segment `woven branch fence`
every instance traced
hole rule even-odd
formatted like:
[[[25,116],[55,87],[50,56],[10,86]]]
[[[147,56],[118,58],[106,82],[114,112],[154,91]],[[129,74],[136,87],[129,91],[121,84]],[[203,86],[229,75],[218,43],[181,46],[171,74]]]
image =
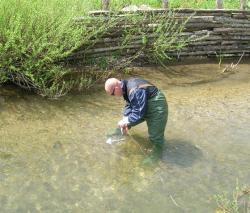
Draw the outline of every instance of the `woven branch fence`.
[[[203,38],[189,42],[187,46],[177,52],[171,51],[167,53],[170,56],[175,58],[192,57],[212,57],[216,56],[231,57],[242,56],[243,53],[245,57],[250,57],[250,11],[244,10],[203,10],[181,9],[175,12],[175,18],[181,20],[189,17],[184,29],[181,34],[181,36]],[[111,29],[109,33],[105,33],[97,43],[90,48],[82,47],[75,52],[69,59],[79,59],[83,60],[91,58],[97,58],[110,56],[120,49],[119,43],[120,44],[122,32],[124,29],[122,25],[119,28]],[[124,53],[127,57],[134,55],[142,47],[141,40],[141,35],[133,35],[133,42],[122,49]],[[155,10],[140,10],[132,12],[120,12],[120,15],[126,15],[130,13],[142,13],[146,15],[145,23],[147,23],[145,27],[150,28],[154,24],[150,22],[150,17],[147,21],[148,14],[159,14],[167,11],[163,9],[157,9]],[[97,11],[90,13],[90,17],[112,17],[108,11]],[[156,35],[149,30],[146,30],[148,39],[153,39]],[[132,28],[137,26],[131,25]]]

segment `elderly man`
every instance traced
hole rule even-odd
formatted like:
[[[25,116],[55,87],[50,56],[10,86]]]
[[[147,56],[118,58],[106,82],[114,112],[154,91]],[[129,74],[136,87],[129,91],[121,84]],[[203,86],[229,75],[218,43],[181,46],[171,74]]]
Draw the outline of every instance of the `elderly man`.
[[[126,133],[130,127],[134,126],[144,121],[147,122],[149,138],[151,142],[155,145],[160,146],[164,143],[164,133],[167,121],[168,113],[168,108],[166,100],[164,94],[155,86],[149,82],[143,79],[139,78],[131,78],[127,80],[119,80],[115,78],[109,78],[105,83],[105,89],[108,94],[114,96],[122,96],[126,102],[123,115],[124,115],[123,119],[118,122],[118,126]]]

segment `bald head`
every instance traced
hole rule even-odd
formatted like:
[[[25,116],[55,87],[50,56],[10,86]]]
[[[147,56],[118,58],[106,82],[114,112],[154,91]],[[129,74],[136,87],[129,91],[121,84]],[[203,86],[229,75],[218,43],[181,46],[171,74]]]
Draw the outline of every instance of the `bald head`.
[[[121,81],[115,78],[110,78],[106,80],[105,85],[105,91],[108,93],[106,94],[117,96],[121,96],[122,94]]]

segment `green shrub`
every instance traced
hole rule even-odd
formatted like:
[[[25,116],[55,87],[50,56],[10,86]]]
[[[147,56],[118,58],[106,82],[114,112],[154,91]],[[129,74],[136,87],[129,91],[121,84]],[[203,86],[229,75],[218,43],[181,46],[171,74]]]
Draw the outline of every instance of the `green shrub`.
[[[93,82],[100,77],[93,73],[81,75],[79,79],[73,78],[74,75],[65,63],[65,59],[72,55],[80,49],[83,56],[86,51],[92,48],[99,41],[103,42],[102,38],[104,34],[108,35],[112,30],[115,34],[117,29],[122,30],[122,35],[119,35],[118,50],[112,52],[113,55],[96,60],[89,59],[93,62],[90,66],[98,66],[102,69],[106,69],[113,65],[113,68],[125,67],[143,54],[148,56],[151,60],[163,64],[165,60],[171,59],[165,52],[172,51],[177,51],[185,46],[188,42],[187,38],[179,36],[185,27],[186,20],[179,24],[175,19],[172,12],[149,16],[145,14],[115,15],[115,11],[110,17],[106,16],[86,16],[86,12],[93,6],[98,7],[97,1],[90,2],[78,0],[10,0],[1,0],[0,6],[0,83],[10,81],[26,89],[30,89],[41,95],[51,97],[58,97],[65,94],[74,87],[77,88],[89,87],[91,82]],[[140,46],[138,50],[131,55],[127,54],[127,46],[134,50],[133,45]],[[146,16],[151,19],[152,26],[149,26],[145,18]],[[147,36],[153,32],[155,36],[152,38]],[[86,65],[88,58],[81,63]]]
[[[99,34],[106,30],[106,23],[100,20],[94,27],[89,25],[90,20],[84,20],[84,24],[75,24],[74,18],[86,14],[81,1],[62,0],[22,0],[18,1],[14,0],[2,0],[0,3],[0,68],[0,82],[10,81],[22,87],[34,90],[40,94],[53,97],[59,94],[63,94],[71,88],[72,83],[68,83],[64,79],[69,72],[62,62],[64,58],[68,56],[75,50],[81,46],[90,42],[94,43]]]

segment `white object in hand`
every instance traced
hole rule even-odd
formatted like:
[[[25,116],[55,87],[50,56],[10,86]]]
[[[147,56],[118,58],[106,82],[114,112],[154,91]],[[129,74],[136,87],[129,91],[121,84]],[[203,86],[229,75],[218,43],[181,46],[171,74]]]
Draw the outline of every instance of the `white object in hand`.
[[[105,141],[107,142],[105,143],[112,144],[112,139],[110,138],[109,138]]]
[[[128,117],[123,117],[123,119],[118,122],[118,126],[121,127],[125,125],[125,124],[129,124]]]
[[[116,139],[108,138],[106,141],[106,143],[111,145],[115,143],[118,143],[125,140],[124,138],[120,139]]]

